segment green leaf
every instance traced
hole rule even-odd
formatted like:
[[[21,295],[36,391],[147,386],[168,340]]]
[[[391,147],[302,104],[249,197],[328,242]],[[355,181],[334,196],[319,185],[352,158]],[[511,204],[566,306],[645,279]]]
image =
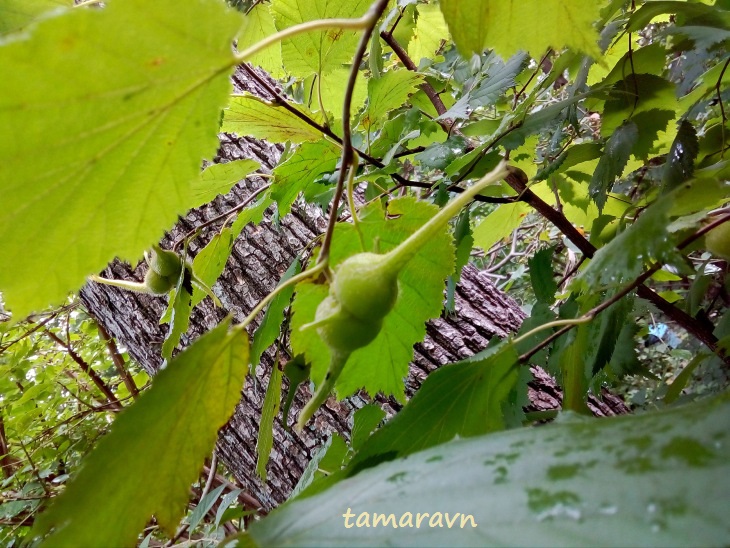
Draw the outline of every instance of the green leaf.
[[[668,111],[673,112],[678,108],[678,104],[674,85],[663,78],[652,74],[631,74],[624,79],[617,82],[613,86],[610,99],[606,101],[601,120],[601,134],[605,137],[609,136],[618,128],[634,118],[639,114],[654,110]]]
[[[333,433],[312,458],[307,465],[292,493],[289,499],[292,499],[298,496],[318,480],[326,479],[331,473],[339,472],[346,457],[349,451],[347,444],[339,434]]]
[[[289,503],[250,527],[250,534],[260,546],[339,546],[366,545],[383,546],[635,546],[658,545],[676,546],[727,545],[729,532],[726,519],[730,511],[730,442],[727,425],[730,414],[730,393],[672,410],[596,420],[586,419],[533,428],[513,430],[467,440],[459,440],[369,469],[318,495]],[[387,519],[392,512],[396,525],[373,522],[375,513]],[[416,522],[418,513],[428,513],[418,528]]]
[[[682,260],[673,242],[667,235],[666,228],[669,222],[669,212],[674,202],[674,195],[670,194],[654,203],[644,211],[635,223],[605,246],[599,249],[588,265],[573,282],[584,291],[598,292],[603,286],[613,286],[640,276],[646,261],[653,260],[669,262]]]
[[[368,404],[354,412],[353,418],[353,425],[351,439],[352,437],[351,445],[354,450],[358,451],[385,417],[385,413],[377,404]]]
[[[460,362],[443,366],[431,373],[406,406],[367,441],[349,464],[347,474],[351,475],[385,460],[393,460],[451,440],[457,437],[470,437],[505,429],[503,406],[507,403],[519,376],[518,356],[513,346],[506,344]]]
[[[418,17],[416,21],[416,26],[412,37],[408,44],[408,55],[417,66],[422,58],[431,58],[434,54],[441,46],[444,41],[448,39],[448,29],[441,12],[438,6],[433,4],[418,4],[417,9]]]
[[[278,363],[274,363],[272,369],[267,388],[263,404],[259,426],[259,431],[256,446],[257,457],[256,470],[262,481],[266,481],[267,473],[266,469],[267,465],[273,445],[273,429],[274,421],[279,412],[280,406],[283,372],[279,367]]]
[[[236,239],[239,233],[228,226],[216,234],[196,256],[193,261],[193,270],[196,275],[206,286],[211,287],[214,285],[223,272]],[[194,286],[191,306],[194,307],[204,299],[207,295],[201,288]]]
[[[323,175],[335,170],[340,154],[336,146],[326,141],[320,141],[315,143],[305,143],[290,157],[284,162],[278,165],[273,171],[274,181],[270,193],[272,198],[277,202],[280,216],[284,216],[290,211],[291,205],[299,194]]]
[[[678,1],[657,0],[655,1],[647,2],[633,13],[629,20],[627,28],[627,32],[635,32],[641,30],[652,21],[655,17],[665,14],[679,14],[685,17],[697,17],[705,15],[712,15],[716,8],[701,3]]]
[[[351,61],[360,34],[352,30],[334,29],[304,33],[282,41],[282,55],[286,71],[297,78],[306,78],[314,74],[324,74]],[[297,0],[276,0],[271,7],[278,30],[308,21],[325,18],[355,18],[364,15],[370,4],[368,0],[312,0],[305,2]]]
[[[668,405],[672,404],[681,394],[682,391],[690,380],[692,375],[696,368],[708,359],[709,355],[705,353],[700,353],[693,358],[672,381],[664,397],[664,403]]]
[[[222,492],[227,486],[226,484],[221,484],[210,492],[198,503],[190,517],[188,529],[192,531],[198,526],[208,512],[218,500],[219,497]]]
[[[299,354],[285,364],[283,371],[288,380],[289,385],[286,398],[282,412],[282,421],[285,429],[288,429],[288,417],[290,408],[300,384],[309,378],[310,372],[310,365],[304,359],[303,354]]]
[[[484,218],[474,229],[473,234],[475,246],[487,251],[497,242],[502,239],[509,237],[516,228],[520,226],[524,218],[530,211],[529,206],[522,202],[516,202],[514,203],[501,205],[491,213]]]
[[[248,345],[245,331],[241,329],[230,330],[228,321],[199,338],[157,375],[151,388],[115,420],[108,435],[102,438],[95,449],[85,460],[82,468],[66,489],[36,521],[34,535],[44,534],[55,528],[46,543],[52,546],[111,546],[134,545],[138,534],[153,515],[168,534],[173,534],[187,503],[190,485],[195,481],[214,446],[218,431],[231,416],[240,397],[248,362]]]
[[[229,162],[210,165],[201,172],[199,177],[193,184],[192,189],[193,199],[191,207],[198,207],[211,201],[219,195],[226,195],[236,183],[244,179],[250,174],[260,168],[260,163],[249,159],[243,159]]]
[[[168,332],[161,349],[161,353],[162,357],[168,360],[172,357],[172,353],[180,341],[181,337],[187,330],[189,326],[190,314],[192,307],[192,296],[193,292],[192,281],[192,273],[189,266],[185,264],[172,297],[171,310]]]
[[[634,157],[646,161],[654,151],[654,143],[658,138],[660,133],[665,131],[670,121],[674,119],[676,115],[674,110],[665,110],[654,109],[641,112],[632,117],[632,121],[637,125],[638,131],[638,136],[636,144],[634,145],[632,153]]]
[[[294,290],[294,286],[285,289],[275,296],[267,308],[263,320],[255,332],[253,338],[251,349],[251,364],[254,369],[260,362],[260,358],[265,350],[274,343],[280,332],[280,327],[283,320],[284,309],[289,306]],[[285,282],[293,276],[301,272],[301,267],[299,259],[297,257],[283,275],[279,283],[281,284]]]
[[[253,45],[276,32],[274,20],[269,4],[256,3],[247,11],[243,26],[237,40],[237,51],[243,51]],[[282,78],[284,74],[281,47],[281,43],[274,43],[246,60],[249,64],[262,67],[274,78]]]
[[[360,120],[362,125],[368,132],[373,127],[379,127],[388,113],[404,104],[410,95],[414,93],[422,80],[421,76],[409,70],[402,69],[384,72],[380,78],[373,78],[368,81],[368,105]]]
[[[525,66],[528,57],[523,51],[513,56],[505,63],[497,55],[493,54],[484,63],[489,65],[484,76],[474,88],[463,94],[461,98],[445,113],[438,118],[443,119],[448,118],[457,119],[468,118],[471,112],[478,108],[493,105],[503,98],[504,91],[516,85],[515,79]]]
[[[191,184],[198,176],[202,159],[213,155],[219,145],[217,137],[219,115],[230,91],[229,69],[234,63],[230,44],[241,20],[217,1],[188,2],[128,0],[112,3],[103,10],[78,8],[37,24],[31,37],[24,34],[0,46],[0,64],[3,68],[3,90],[0,105],[0,164],[13,178],[3,178],[3,209],[0,215],[0,257],[14,266],[0,270],[0,287],[16,319],[65,298],[68,291],[80,288],[88,274],[100,271],[114,256],[133,261],[193,203]],[[28,253],[28,242],[43,241]],[[43,284],[37,283],[39,273],[47,272]]]
[[[630,121],[625,123],[614,132],[606,143],[604,153],[600,158],[589,187],[590,194],[601,211],[606,202],[607,194],[616,179],[621,176],[639,136],[639,131],[637,126],[634,122]]]
[[[342,119],[342,107],[346,91],[350,71],[349,67],[335,68],[317,81],[318,89],[312,90],[318,95],[313,100],[314,104],[319,104],[318,98],[320,97],[325,110],[331,113],[330,122],[333,128],[338,132],[342,123],[332,123]],[[351,112],[358,112],[364,105],[367,97],[368,79],[364,78],[357,78],[351,101]]]
[[[591,325],[593,331],[591,339],[591,345],[583,358],[588,370],[595,375],[611,362],[620,337],[622,333],[627,334],[623,329],[625,325],[633,323],[633,318],[629,317],[633,309],[633,298],[626,296],[602,312],[597,319]],[[630,344],[631,350],[635,345],[632,340],[623,342]],[[605,298],[609,298],[613,295],[609,292]]]
[[[425,337],[425,322],[440,315],[442,307],[445,278],[454,271],[454,253],[452,236],[445,231],[437,237],[431,240],[399,274],[399,296],[394,308],[385,318],[382,329],[376,339],[366,347],[356,350],[350,357],[336,384],[337,395],[344,396],[364,387],[371,395],[381,391],[402,399],[404,392],[403,379],[408,375],[408,365],[413,356],[413,345]],[[362,240],[352,224],[338,224],[335,231],[329,264],[334,268],[347,257],[363,251],[388,252],[414,232],[435,214],[437,207],[409,198],[400,198],[391,201],[388,206],[388,219],[379,200],[362,209],[359,226],[362,234]],[[317,383],[321,382],[329,365],[330,352],[313,330],[300,331],[300,327],[313,321],[316,309],[328,292],[326,285],[298,284],[293,306],[291,345],[296,353],[304,353],[312,365],[311,377]]]
[[[694,126],[686,120],[682,120],[679,125],[678,131],[667,157],[664,169],[662,181],[664,191],[672,190],[680,184],[692,176],[694,169],[694,162],[699,151],[699,143]]]
[[[498,0],[441,0],[440,5],[453,39],[462,55],[468,58],[473,52],[480,53],[487,47],[494,48],[496,52],[506,58],[520,50],[528,51],[536,59],[549,48],[560,49],[564,46],[584,52],[597,59],[601,54],[597,44],[598,34],[593,28],[593,22],[599,20],[601,3],[597,2],[586,3],[580,0],[523,0],[519,2],[506,2]]]
[[[232,96],[228,107],[224,112],[223,122],[221,128],[225,132],[235,133],[241,136],[249,136],[274,142],[283,142],[290,141],[295,143],[314,142],[322,139],[321,132],[282,106],[264,100],[258,97],[248,94]],[[295,108],[310,119],[315,119],[314,115],[301,106],[289,103]]]
[[[532,257],[528,261],[531,282],[537,301],[552,305],[555,299],[555,294],[558,288],[554,276],[552,265],[553,248],[546,248],[539,251]]]
[[[557,158],[548,164],[535,175],[534,180],[539,181],[546,180],[550,175],[555,174],[563,173],[570,168],[585,162],[602,157],[602,148],[600,143],[587,142],[577,144],[570,147]]]
[[[15,32],[22,30],[29,26],[30,24],[44,16],[51,10],[61,8],[70,8],[74,3],[70,0],[0,0],[0,37]]]

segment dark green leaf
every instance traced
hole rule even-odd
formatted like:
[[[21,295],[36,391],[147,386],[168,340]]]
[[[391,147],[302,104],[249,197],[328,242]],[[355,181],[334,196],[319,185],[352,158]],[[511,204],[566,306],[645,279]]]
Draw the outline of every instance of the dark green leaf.
[[[529,261],[529,265],[530,277],[533,289],[538,302],[543,302],[547,304],[553,304],[557,288],[557,283],[554,278],[554,274],[552,266],[552,257],[554,252],[554,248],[545,248],[536,253]]]
[[[663,174],[663,190],[666,192],[674,189],[680,184],[692,176],[694,169],[694,162],[699,151],[699,143],[696,131],[693,125],[686,120],[682,120],[679,125],[678,131],[667,157]]]
[[[182,272],[175,290],[170,297],[173,301],[171,307],[171,313],[167,335],[162,346],[161,354],[166,360],[170,359],[181,338],[187,331],[189,324],[192,307],[192,295],[193,291],[192,280],[192,272],[189,265],[186,265]]]
[[[616,179],[621,176],[639,136],[638,126],[633,122],[629,121],[620,126],[611,136],[606,143],[604,153],[599,162],[590,184],[589,190],[600,210],[605,206],[607,195]]]
[[[267,308],[263,319],[253,336],[251,348],[251,364],[254,369],[259,364],[261,356],[266,349],[271,346],[279,335],[284,311],[289,305],[295,288],[293,287],[285,289],[276,295]],[[301,272],[301,265],[298,257],[292,263],[282,277],[279,283],[281,284],[285,282],[293,276]]]
[[[351,440],[351,445],[354,451],[358,451],[385,417],[385,412],[378,406],[374,404],[369,404],[355,411],[353,418],[353,424]]]
[[[283,373],[276,362],[273,365],[264,400],[259,425],[259,430],[256,447],[257,457],[256,469],[259,476],[263,481],[266,481],[266,468],[273,445],[273,429],[274,421],[279,412],[281,396],[281,392]]]

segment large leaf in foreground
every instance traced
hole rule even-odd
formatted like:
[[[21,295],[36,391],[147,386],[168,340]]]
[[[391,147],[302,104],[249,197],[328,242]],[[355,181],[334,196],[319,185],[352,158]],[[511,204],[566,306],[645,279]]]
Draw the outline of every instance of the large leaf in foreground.
[[[537,428],[515,430],[449,443],[367,470],[318,495],[287,504],[250,528],[251,537],[261,546],[659,546],[727,545],[730,540],[730,497],[730,392],[693,405],[666,411],[606,419],[585,419]],[[373,522],[376,513],[386,518],[392,513],[397,527]],[[362,512],[369,512],[368,526],[364,526]],[[416,528],[418,513],[428,514]],[[349,526],[344,515],[350,511]],[[473,523],[463,516],[473,515]]]
[[[41,17],[50,10],[66,7],[71,7],[73,2],[69,0],[0,0],[0,37],[23,29],[37,19]]]
[[[191,204],[192,183],[198,176],[202,159],[216,153],[219,116],[231,87],[226,69],[233,63],[231,43],[241,20],[217,1],[203,0],[192,2],[128,0],[111,3],[103,10],[78,8],[38,24],[30,35],[24,33],[0,47],[3,82],[0,97],[0,160],[3,172],[0,218],[0,262],[13,268],[0,268],[0,287],[17,319],[52,302],[60,302],[68,292],[81,286],[87,274],[99,271],[113,256],[134,260]]]
[[[191,483],[196,479],[214,446],[218,430],[227,422],[239,400],[248,364],[248,343],[245,331],[238,329],[230,330],[226,322],[205,335],[177,357],[156,377],[150,390],[118,417],[109,433],[88,457],[79,473],[66,490],[36,522],[35,534],[43,534],[55,527],[55,532],[46,541],[51,546],[111,546],[134,545],[137,535],[153,514],[166,531],[173,533],[185,509]]]

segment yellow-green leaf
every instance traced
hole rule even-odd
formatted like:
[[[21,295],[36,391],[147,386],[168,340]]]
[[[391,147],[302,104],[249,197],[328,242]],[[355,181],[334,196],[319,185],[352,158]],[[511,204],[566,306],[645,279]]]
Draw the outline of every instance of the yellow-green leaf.
[[[247,159],[242,159],[229,162],[216,164],[211,165],[201,172],[199,177],[193,184],[193,193],[194,199],[192,207],[197,207],[209,202],[219,195],[223,195],[229,192],[232,186],[260,167],[259,163],[253,160]]]
[[[379,126],[384,119],[388,112],[403,105],[410,95],[414,93],[421,82],[421,76],[406,69],[385,72],[380,78],[374,78],[368,81],[368,105],[361,119],[362,126],[368,130],[374,126]]]
[[[21,34],[0,46],[3,80],[0,101],[0,164],[3,170],[0,218],[0,262],[13,268],[0,268],[0,286],[16,319],[65,298],[66,293],[81,286],[87,275],[99,271],[115,256],[134,261],[191,205],[191,182],[197,178],[203,158],[213,156],[218,146],[218,120],[231,88],[227,67],[234,65],[230,41],[240,26],[240,18],[218,1],[204,0],[193,2],[127,0],[110,3],[104,10],[77,8],[36,24],[31,34]]]
[[[393,310],[385,317],[381,331],[369,345],[353,352],[337,382],[336,389],[339,396],[345,396],[363,387],[371,394],[382,392],[402,399],[404,394],[403,378],[408,374],[408,365],[413,356],[413,345],[424,338],[426,331],[425,322],[439,315],[443,307],[445,279],[455,270],[453,236],[445,229],[422,248],[398,276],[399,294]],[[409,198],[399,198],[388,203],[387,216],[379,200],[362,209],[359,226],[363,239],[351,223],[337,224],[331,250],[330,263],[334,268],[346,258],[364,250],[385,253],[394,248],[428,221],[438,211],[435,206]],[[303,283],[298,285],[293,306],[291,345],[296,354],[304,353],[312,365],[311,375],[316,384],[324,378],[329,362],[329,350],[313,329],[301,331],[300,327],[314,320],[316,308],[328,293],[327,286]]]
[[[248,94],[232,97],[228,108],[224,112],[222,130],[226,132],[234,132],[241,136],[249,136],[274,142],[280,142],[291,141],[297,143],[319,141],[322,137],[321,132],[283,107]],[[302,106],[295,106],[311,119],[315,119],[314,114],[307,112]]]
[[[109,433],[86,459],[80,471],[64,492],[37,521],[33,533],[37,536],[54,530],[46,540],[47,546],[134,546],[138,534],[153,515],[164,530],[173,534],[185,509],[191,483],[195,481],[214,446],[218,431],[231,416],[239,399],[248,364],[248,341],[244,329],[230,329],[227,321],[201,338],[173,360],[155,379],[151,388],[117,418]]]
[[[596,58],[600,57],[600,51],[597,44],[598,34],[592,27],[593,22],[599,19],[600,2],[580,0],[523,0],[519,1],[489,0],[441,0],[440,5],[456,45],[465,57],[474,52],[480,53],[485,48],[493,48],[505,59],[521,49],[527,51],[534,57],[539,57],[550,47],[556,49],[566,47],[582,51]]]
[[[442,14],[437,5],[431,4],[418,4],[418,17],[413,35],[408,45],[408,55],[417,65],[423,57],[430,58],[441,46],[442,42],[448,38],[448,29]]]
[[[246,14],[243,27],[238,37],[237,50],[242,51],[263,39],[275,33],[276,29],[269,5],[264,3],[257,3]],[[247,62],[261,67],[267,71],[272,77],[277,78],[283,77],[284,73],[282,61],[281,44],[276,43],[248,58]]]
[[[66,7],[70,8],[73,4],[73,0],[0,0],[0,36],[1,36],[22,30],[51,10]]]
[[[325,31],[307,32],[282,41],[282,54],[286,71],[299,78],[305,78],[313,74],[324,74],[351,61],[358,41],[358,32],[333,28]],[[354,18],[362,16],[370,6],[370,0],[276,0],[271,7],[278,30],[308,21],[326,18]]]

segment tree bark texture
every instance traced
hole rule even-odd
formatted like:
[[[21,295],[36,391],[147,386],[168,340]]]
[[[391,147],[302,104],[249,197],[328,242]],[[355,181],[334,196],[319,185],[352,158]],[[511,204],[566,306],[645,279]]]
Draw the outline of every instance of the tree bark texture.
[[[370,402],[365,395],[356,395],[342,402],[330,398],[302,433],[287,431],[277,422],[274,429],[274,446],[268,468],[268,480],[264,484],[255,473],[257,435],[265,389],[274,360],[273,350],[269,348],[256,372],[257,382],[247,381],[234,416],[219,434],[216,452],[243,487],[268,510],[286,499],[313,454],[333,431],[348,439],[354,410]],[[294,204],[291,213],[276,223],[272,221],[273,207],[268,212],[265,220],[258,226],[248,225],[235,243],[225,271],[213,289],[227,310],[215,309],[209,297],[193,310],[189,331],[182,341],[183,347],[216,325],[231,311],[238,322],[268,293],[275,288],[281,276],[301,250],[325,229],[326,219],[320,210],[312,206]],[[416,346],[405,388],[410,397],[429,373],[441,365],[460,360],[484,348],[493,336],[504,337],[518,329],[525,316],[516,302],[498,289],[472,266],[466,266],[456,292],[456,312],[428,323],[426,340]],[[142,295],[91,282],[81,290],[81,299],[90,312],[109,333],[116,337],[134,359],[149,373],[154,374],[162,363],[160,352],[165,330],[158,322],[166,306],[165,298]],[[239,204],[266,181],[251,177],[232,188],[230,193],[186,214],[162,241],[166,246],[199,225]],[[216,163],[247,157],[259,161],[264,172],[272,171],[281,152],[280,147],[259,140],[222,134]],[[534,381],[530,385],[531,410],[557,409],[561,402],[561,393],[552,378],[540,369],[533,368]],[[623,401],[606,393],[601,401],[591,397],[589,404],[595,415],[610,415],[626,412]],[[136,270],[116,260],[105,272],[106,277],[142,280],[146,266],[140,265]],[[259,89],[239,70],[233,78],[236,91],[248,91],[266,97],[266,92]],[[189,253],[194,256],[210,239],[221,225],[212,225],[190,244]],[[291,416],[296,417],[310,395],[307,387],[301,387],[295,398]],[[394,413],[400,406],[392,400],[377,398],[388,413]],[[248,330],[251,335],[261,318]]]

